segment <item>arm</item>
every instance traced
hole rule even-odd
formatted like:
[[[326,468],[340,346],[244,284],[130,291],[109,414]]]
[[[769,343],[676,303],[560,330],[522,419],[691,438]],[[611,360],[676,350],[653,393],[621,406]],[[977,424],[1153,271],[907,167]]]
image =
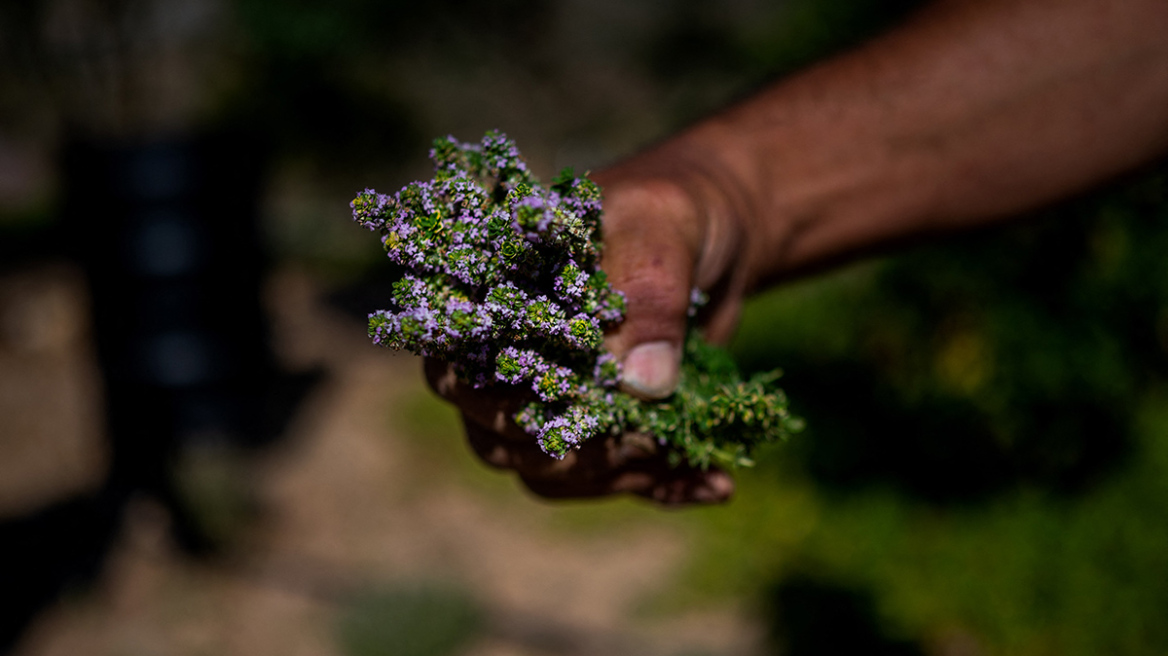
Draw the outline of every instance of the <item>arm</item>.
[[[710,339],[725,340],[732,333],[743,296],[751,289],[906,242],[989,223],[1077,191],[1150,160],[1168,148],[1168,3],[1164,0],[955,0],[934,4],[906,24],[863,47],[809,69],[596,176],[606,192],[606,268],[614,285],[629,296],[628,317],[607,343],[625,361],[626,388],[649,399],[667,396],[675,385],[689,289],[695,284],[711,292],[715,302],[707,330]],[[725,481],[702,480],[667,498],[683,501],[696,489],[708,498],[730,493]],[[661,498],[659,480],[611,489],[598,482],[580,492],[627,490]],[[561,489],[571,490],[572,462],[552,474]],[[599,465],[619,473],[625,460],[609,458]],[[508,463],[529,480],[523,466]]]

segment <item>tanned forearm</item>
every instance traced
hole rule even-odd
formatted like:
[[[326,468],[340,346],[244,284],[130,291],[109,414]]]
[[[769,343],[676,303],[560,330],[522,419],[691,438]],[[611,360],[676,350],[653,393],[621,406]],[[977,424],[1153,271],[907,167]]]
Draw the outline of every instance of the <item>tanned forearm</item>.
[[[717,341],[731,337],[746,291],[762,284],[798,275],[903,241],[988,223],[1074,192],[1154,158],[1168,147],[1168,0],[954,0],[935,3],[904,26],[856,50],[806,70],[640,154],[595,174],[605,193],[605,248],[602,263],[611,283],[627,295],[626,319],[605,338],[606,347],[623,361],[622,389],[645,399],[666,399],[677,387],[693,286],[710,293],[700,319],[707,338]],[[520,430],[500,419],[503,400],[443,382],[444,367],[431,367],[435,388],[463,408],[471,444],[489,463],[514,469],[535,492],[554,496],[634,493],[666,503],[710,502],[727,499],[734,485],[724,472],[669,468],[665,455],[648,453],[633,442],[590,443],[551,467],[533,442],[516,442],[504,434]]]
[[[633,161],[644,170],[657,169],[687,178],[689,192],[703,194],[706,206],[747,223],[753,284],[794,276],[906,240],[991,222],[1080,190],[1154,158],[1168,149],[1168,0],[957,0],[934,4],[900,28],[856,50],[813,67],[692,128]]]

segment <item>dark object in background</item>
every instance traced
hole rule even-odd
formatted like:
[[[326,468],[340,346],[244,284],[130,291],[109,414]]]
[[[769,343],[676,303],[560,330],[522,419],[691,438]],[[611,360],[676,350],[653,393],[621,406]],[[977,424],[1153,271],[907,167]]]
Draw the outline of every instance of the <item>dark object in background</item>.
[[[40,610],[54,601],[62,592],[84,584],[95,577],[117,532],[121,507],[111,504],[104,494],[91,497],[80,497],[54,504],[29,515],[0,522],[0,653],[8,653]]]
[[[0,652],[10,649],[34,614],[65,590],[91,581],[119,528],[123,508],[132,497],[145,494],[168,508],[177,544],[194,555],[211,554],[218,545],[203,527],[179,489],[176,474],[183,452],[191,446],[262,447],[278,438],[297,403],[319,377],[319,372],[287,375],[275,364],[261,301],[261,283],[266,264],[257,231],[257,208],[264,165],[262,145],[237,135],[223,134],[193,139],[177,139],[134,144],[73,142],[63,153],[65,200],[58,241],[82,264],[91,293],[96,350],[103,377],[110,448],[110,472],[103,488],[96,495],[70,500],[0,525]]]
[[[294,401],[306,391],[310,377],[282,375],[273,358],[260,296],[265,262],[257,230],[257,212],[264,162],[262,145],[242,135],[228,133],[199,138],[124,145],[74,144],[65,151],[65,226],[70,244],[82,263],[91,289],[96,347],[104,379],[112,454],[110,485],[118,494],[142,489],[161,500],[176,516],[177,537],[185,547],[197,551],[210,547],[183,519],[183,509],[175,494],[172,470],[180,448],[193,442],[223,442],[242,447],[259,447],[279,437]]]
[[[775,609],[771,629],[773,641],[784,656],[814,656],[856,654],[868,656],[920,656],[924,653],[918,644],[889,636],[881,626],[870,596],[854,590],[802,576],[797,576],[783,581],[770,591],[770,600]]]
[[[764,370],[782,364],[788,389],[799,391],[793,406],[808,422],[809,430],[791,449],[801,468],[825,491],[850,495],[881,487],[938,507],[991,503],[1021,489],[1039,489],[1066,499],[1081,497],[1118,478],[1137,461],[1136,437],[1147,395],[1168,380],[1168,280],[1163,253],[1168,249],[1168,162],[1157,162],[1146,170],[1093,193],[1037,212],[1017,224],[991,227],[964,235],[961,241],[923,246],[881,264],[836,301],[850,303],[849,311],[831,315],[830,339],[780,340],[755,329],[753,339],[739,339],[735,349],[746,370]],[[778,313],[755,325],[780,321]]]
[[[114,440],[128,440],[154,433],[148,444],[157,446],[157,434],[184,435],[214,431],[255,433],[257,417],[243,401],[259,392],[257,387],[273,370],[259,296],[262,263],[254,216],[262,164],[255,148],[241,141],[222,138],[109,147],[75,142],[65,153],[66,198],[64,210],[68,244],[82,262],[91,290],[98,356],[104,372]]]

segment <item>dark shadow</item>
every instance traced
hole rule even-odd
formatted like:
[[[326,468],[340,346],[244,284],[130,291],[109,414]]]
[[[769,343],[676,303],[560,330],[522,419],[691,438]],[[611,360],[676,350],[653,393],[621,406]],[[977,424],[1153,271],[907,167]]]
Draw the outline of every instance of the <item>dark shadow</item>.
[[[768,599],[771,609],[770,635],[776,653],[785,656],[828,656],[860,654],[867,656],[919,656],[924,654],[922,648],[913,642],[890,636],[879,622],[871,596],[860,591],[800,576],[785,580],[769,591]]]
[[[270,446],[281,437],[296,407],[321,377],[321,371],[285,372],[277,363],[269,342],[269,327],[260,298],[267,263],[257,230],[257,205],[263,180],[265,147],[245,134],[219,134],[139,143],[97,143],[75,140],[64,150],[64,202],[62,222],[46,234],[58,239],[60,253],[77,259],[86,275],[93,314],[93,339],[102,376],[110,461],[108,476],[99,493],[39,509],[0,524],[0,649],[10,649],[36,613],[63,593],[91,583],[119,528],[127,501],[142,496],[158,501],[168,511],[175,543],[192,556],[213,556],[222,548],[221,537],[210,535],[182,491],[177,477],[183,455],[193,446],[225,446],[245,452]]]
[[[808,429],[790,449],[811,477],[828,490],[853,493],[878,485],[933,504],[979,503],[1022,487],[1035,487],[1068,497],[1082,494],[1119,473],[1132,461],[1138,405],[1150,389],[1168,380],[1168,329],[1162,308],[1168,304],[1168,286],[1163,255],[1168,246],[1168,176],[1162,164],[1099,191],[1064,203],[1011,224],[964,235],[960,241],[916,248],[882,264],[836,325],[823,326],[835,339],[845,335],[849,347],[824,353],[814,342],[788,343],[758,339],[735,347],[748,372],[781,367],[793,407],[807,418]],[[944,357],[958,336],[975,345],[966,355],[972,378],[946,378]],[[773,321],[799,321],[798,317],[775,317]]]
[[[783,384],[798,398],[798,411],[807,419],[808,430],[791,444],[813,478],[827,488],[842,491],[858,491],[872,485],[887,486],[933,503],[975,502],[1014,485],[1016,480],[1009,454],[996,440],[988,419],[967,404],[951,398],[936,397],[909,404],[875,372],[854,362],[810,363],[797,361],[790,353]]]
[[[84,588],[95,578],[118,530],[123,501],[103,494],[76,498],[41,509],[27,515],[0,521],[0,653],[7,653],[14,647],[28,624],[34,619],[39,611],[67,592]]]

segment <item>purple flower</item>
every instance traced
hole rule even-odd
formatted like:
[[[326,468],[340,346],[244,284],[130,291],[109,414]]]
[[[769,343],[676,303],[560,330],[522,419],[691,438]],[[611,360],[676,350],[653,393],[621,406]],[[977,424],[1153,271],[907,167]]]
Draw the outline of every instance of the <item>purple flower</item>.
[[[692,317],[696,316],[697,312],[709,302],[709,296],[697,287],[692,287],[690,294],[690,304],[687,310],[687,316]]]
[[[522,350],[509,346],[501,349],[496,357],[496,379],[506,383],[516,384],[525,381],[534,379],[548,369],[548,365],[542,356],[531,350]]]
[[[525,309],[528,302],[527,294],[514,285],[511,281],[507,281],[492,288],[486,295],[484,305],[494,318],[498,325],[506,325],[517,331],[521,328]]]
[[[371,189],[366,189],[354,198],[350,205],[352,209],[354,220],[369,230],[376,231],[382,229],[391,213],[394,205],[392,198]]]
[[[444,260],[445,272],[467,285],[479,285],[486,270],[486,264],[480,250],[472,245],[460,245],[447,250]]]
[[[586,408],[577,405],[570,408],[565,414],[554,417],[544,422],[539,429],[538,437],[541,448],[550,455],[557,458],[563,458],[570,449],[577,448],[585,441],[598,432],[598,420]]]
[[[532,389],[539,395],[540,399],[546,402],[558,401],[567,398],[576,392],[575,378],[571,370],[562,366],[549,363],[542,367],[537,376],[532,382]]]
[[[591,350],[599,347],[603,340],[603,333],[597,319],[584,313],[579,313],[564,323],[563,330],[563,335],[568,344],[579,350]]]
[[[488,333],[493,323],[490,313],[483,306],[467,301],[450,300],[445,307],[446,320],[444,328],[447,335],[452,340],[457,342],[478,340]]]
[[[462,380],[476,386],[503,383],[529,386],[539,399],[516,415],[516,421],[550,451],[561,454],[599,431],[613,427],[619,413],[600,391],[615,385],[620,375],[619,361],[598,352],[606,326],[623,318],[624,298],[610,286],[598,265],[600,192],[592,182],[566,174],[546,188],[532,178],[514,143],[500,133],[488,133],[480,143],[462,143],[451,137],[435,141],[431,156],[437,166],[433,180],[412,183],[390,196],[366,189],[352,203],[355,220],[379,232],[388,258],[408,271],[394,286],[392,310],[371,314],[368,327],[374,343],[448,359]]]
[[[622,365],[615,355],[609,352],[605,352],[598,357],[593,373],[596,383],[603,387],[615,387],[620,381],[622,373]]]
[[[569,260],[555,277],[554,288],[560,298],[568,301],[577,302],[581,299],[585,291],[590,276],[584,272],[580,268],[573,260]]]
[[[528,303],[524,311],[524,323],[533,334],[548,337],[560,335],[563,329],[562,325],[564,314],[560,307],[545,296],[541,295]]]
[[[512,228],[530,242],[544,241],[556,216],[545,200],[534,193],[530,195],[520,196],[510,202]]]
[[[393,284],[393,301],[403,308],[413,308],[429,304],[430,289],[424,281],[417,277],[407,273],[398,281]]]
[[[517,424],[526,432],[532,435],[538,435],[540,430],[547,420],[546,405],[539,403],[533,402],[526,405],[516,414],[514,418]]]

